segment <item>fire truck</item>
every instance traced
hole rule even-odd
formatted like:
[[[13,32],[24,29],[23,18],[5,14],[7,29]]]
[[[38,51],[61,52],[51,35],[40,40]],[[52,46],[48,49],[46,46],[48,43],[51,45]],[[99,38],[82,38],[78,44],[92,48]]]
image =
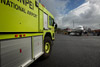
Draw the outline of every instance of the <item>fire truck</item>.
[[[54,20],[54,16],[37,0],[0,0],[0,67],[25,67],[32,63],[36,60],[41,56],[44,58],[46,58],[50,56],[53,43],[54,39],[55,39],[54,28],[55,23]]]

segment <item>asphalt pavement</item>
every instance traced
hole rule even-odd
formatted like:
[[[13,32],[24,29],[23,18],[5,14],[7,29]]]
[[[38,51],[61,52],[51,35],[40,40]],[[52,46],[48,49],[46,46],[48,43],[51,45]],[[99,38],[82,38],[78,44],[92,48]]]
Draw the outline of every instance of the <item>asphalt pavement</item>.
[[[69,36],[60,34],[56,34],[56,39],[54,43],[54,46],[52,47],[52,51],[51,55],[48,59],[42,60],[39,59],[29,66],[30,67],[100,67],[100,35],[99,37],[95,36]]]

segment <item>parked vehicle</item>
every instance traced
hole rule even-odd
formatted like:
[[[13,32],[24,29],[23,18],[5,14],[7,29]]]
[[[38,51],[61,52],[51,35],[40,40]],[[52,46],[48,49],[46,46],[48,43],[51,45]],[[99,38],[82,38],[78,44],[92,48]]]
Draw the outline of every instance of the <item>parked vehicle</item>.
[[[93,35],[96,36],[100,36],[100,29],[95,29],[97,30],[92,30]]]
[[[76,35],[75,32],[71,32],[70,35],[71,36],[75,36]]]
[[[79,26],[74,29],[74,30],[77,35],[81,36],[83,34],[84,28],[83,26]]]

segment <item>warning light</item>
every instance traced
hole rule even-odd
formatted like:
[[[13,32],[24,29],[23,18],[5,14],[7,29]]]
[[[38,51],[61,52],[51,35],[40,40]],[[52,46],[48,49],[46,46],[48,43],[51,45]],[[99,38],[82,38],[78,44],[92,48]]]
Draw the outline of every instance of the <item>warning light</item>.
[[[18,37],[18,33],[17,35],[14,36],[17,37]]]
[[[22,35],[18,35],[21,37],[22,37]]]
[[[26,36],[26,34],[22,35],[25,36]]]

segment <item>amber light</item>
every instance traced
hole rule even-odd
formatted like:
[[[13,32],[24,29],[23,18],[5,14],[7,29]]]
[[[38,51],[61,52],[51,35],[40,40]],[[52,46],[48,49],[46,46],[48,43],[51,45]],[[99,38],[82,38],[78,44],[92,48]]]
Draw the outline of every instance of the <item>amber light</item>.
[[[22,35],[25,36],[26,36],[26,34]]]
[[[43,4],[41,5],[44,7],[45,7]]]

